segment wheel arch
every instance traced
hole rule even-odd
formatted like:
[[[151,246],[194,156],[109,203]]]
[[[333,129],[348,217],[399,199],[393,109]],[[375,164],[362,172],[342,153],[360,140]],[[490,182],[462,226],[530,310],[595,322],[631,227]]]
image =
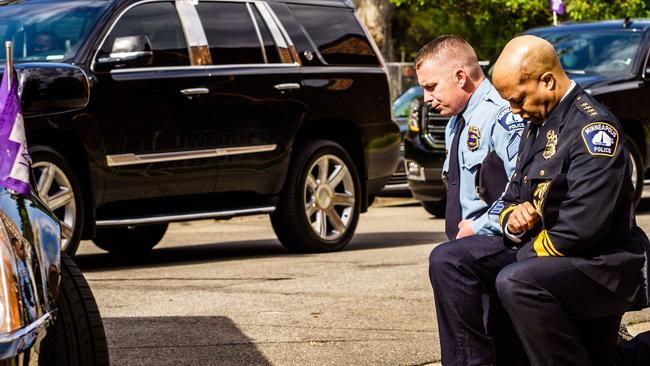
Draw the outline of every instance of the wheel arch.
[[[72,134],[56,129],[44,129],[42,130],[29,131],[27,134],[28,146],[35,146],[40,145],[49,147],[57,151],[66,158],[77,174],[84,197],[84,211],[86,216],[81,234],[81,239],[90,239],[93,235],[95,216],[94,204],[95,200],[91,187],[91,182],[89,165],[84,147],[82,141]]]
[[[648,156],[648,145],[646,141],[646,136],[650,135],[650,131],[645,131],[649,128],[644,128],[641,122],[634,120],[629,119],[621,121],[626,137],[630,138],[637,146],[640,152],[644,162],[644,163],[647,168]]]
[[[293,160],[295,151],[301,146],[310,141],[321,139],[333,141],[341,145],[350,156],[356,166],[361,183],[362,194],[361,213],[367,210],[368,197],[367,199],[367,165],[363,139],[358,127],[354,122],[342,119],[314,119],[303,124],[298,131],[294,139],[293,150],[291,159]]]

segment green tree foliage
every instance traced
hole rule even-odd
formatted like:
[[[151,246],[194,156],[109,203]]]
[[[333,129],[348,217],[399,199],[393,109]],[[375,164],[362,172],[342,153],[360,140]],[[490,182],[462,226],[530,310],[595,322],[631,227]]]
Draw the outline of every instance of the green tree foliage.
[[[394,48],[398,54],[404,53],[406,60],[412,60],[419,47],[440,34],[456,34],[463,37],[475,47],[480,59],[490,59],[509,39],[530,28],[552,25],[552,16],[549,0],[412,0],[391,0],[397,7],[393,20]],[[650,16],[650,9],[647,0],[565,0],[566,11],[564,15],[558,17],[558,21],[586,21],[622,18],[628,16],[634,18]]]

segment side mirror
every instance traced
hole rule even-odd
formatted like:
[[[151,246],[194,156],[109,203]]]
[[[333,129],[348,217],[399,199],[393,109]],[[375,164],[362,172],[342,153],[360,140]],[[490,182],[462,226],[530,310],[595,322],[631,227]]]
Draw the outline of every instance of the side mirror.
[[[22,112],[25,117],[66,112],[83,108],[89,103],[89,81],[85,73],[81,68],[68,64],[46,63],[22,63],[15,66],[20,84]]]
[[[111,53],[102,55],[97,60],[97,66],[95,71],[107,71],[111,69],[130,67],[144,67],[150,65],[153,60],[153,55],[151,43],[148,36],[144,35],[132,36],[118,37],[114,40]]]

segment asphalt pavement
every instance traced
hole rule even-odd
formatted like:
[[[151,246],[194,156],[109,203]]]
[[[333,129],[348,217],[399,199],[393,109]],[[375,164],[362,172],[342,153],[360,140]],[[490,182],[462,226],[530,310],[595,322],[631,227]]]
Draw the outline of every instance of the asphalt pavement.
[[[253,216],[221,221],[207,220],[173,224],[160,244],[148,256],[126,258],[113,256],[97,248],[90,242],[83,242],[76,258],[91,286],[104,320],[112,365],[423,365],[438,362],[440,358],[433,300],[428,278],[428,255],[433,247],[444,240],[444,221],[430,216],[415,202],[408,199],[380,199],[362,216],[355,237],[343,252],[299,255],[288,253],[276,239],[267,216]],[[627,314],[624,319],[633,334],[650,328],[650,310]],[[637,219],[646,232],[650,232],[650,201],[643,200]]]

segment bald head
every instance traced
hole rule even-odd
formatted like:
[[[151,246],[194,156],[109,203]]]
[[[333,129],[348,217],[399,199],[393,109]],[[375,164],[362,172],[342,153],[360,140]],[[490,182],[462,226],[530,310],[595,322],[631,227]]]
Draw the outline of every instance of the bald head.
[[[542,38],[530,35],[513,38],[505,47],[496,62],[493,69],[493,83],[503,98],[509,101],[514,112],[519,114],[525,119],[536,121],[542,121],[546,119],[567,91],[571,82],[562,67],[555,50],[551,44]]]
[[[493,72],[493,76],[501,80],[509,76],[517,77],[519,82],[524,82],[531,79],[537,79],[543,74],[548,71],[556,72],[560,74],[564,73],[554,48],[549,42],[541,38],[530,35],[525,35],[513,39],[506,45],[494,66]]]

